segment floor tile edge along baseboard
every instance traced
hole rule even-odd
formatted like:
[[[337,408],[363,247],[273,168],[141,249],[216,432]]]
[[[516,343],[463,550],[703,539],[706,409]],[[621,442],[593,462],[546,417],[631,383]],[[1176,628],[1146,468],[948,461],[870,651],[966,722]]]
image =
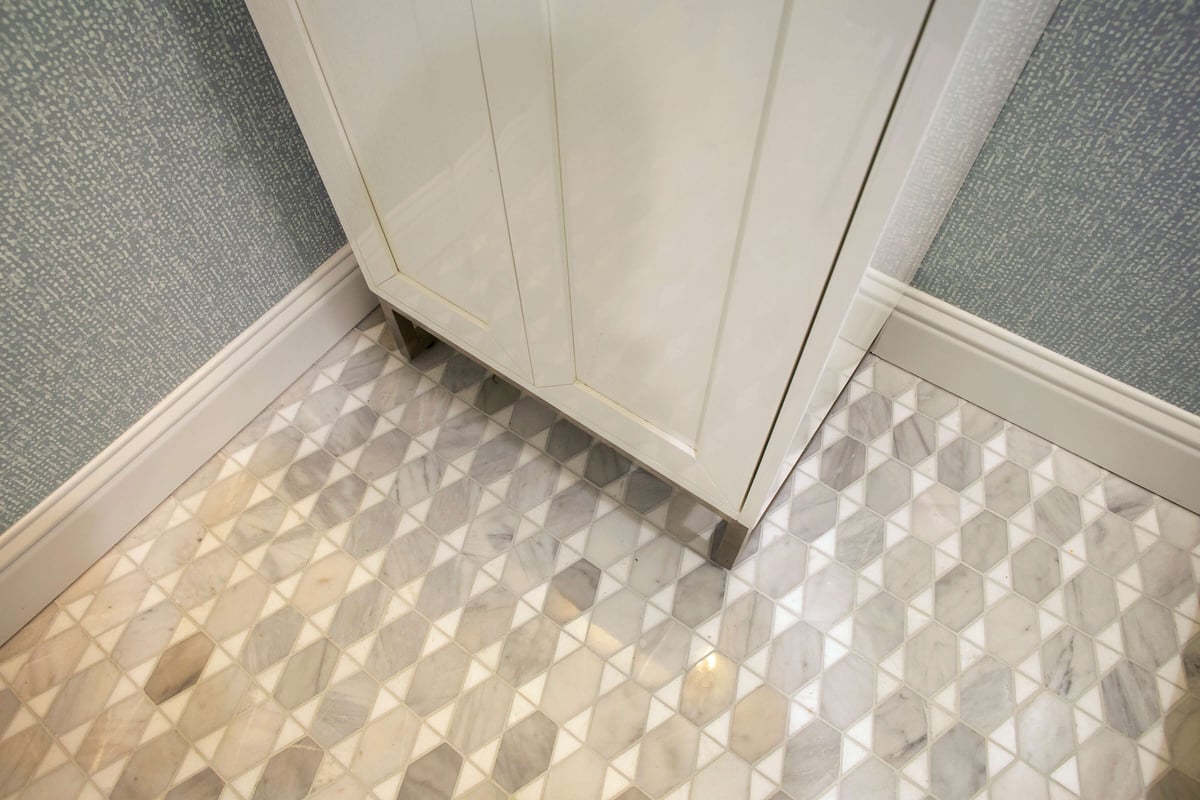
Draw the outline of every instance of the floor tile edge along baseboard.
[[[337,251],[298,286],[50,496],[0,536],[0,642],[4,642],[50,602],[281,393],[360,320],[377,302],[364,282],[348,244]]]
[[[869,290],[901,296],[871,351],[880,357],[1140,485],[1195,512],[1200,512],[1200,417],[1067,358],[927,294],[874,272]]]

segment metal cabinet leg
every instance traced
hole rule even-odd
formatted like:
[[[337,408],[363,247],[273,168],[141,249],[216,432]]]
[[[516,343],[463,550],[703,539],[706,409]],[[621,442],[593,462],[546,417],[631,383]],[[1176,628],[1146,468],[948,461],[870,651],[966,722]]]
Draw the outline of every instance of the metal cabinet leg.
[[[381,300],[380,304],[386,324],[394,339],[400,353],[406,358],[411,361],[419,354],[434,344],[436,340],[433,335],[415,325],[385,301]]]
[[[741,550],[749,535],[750,531],[746,526],[723,519],[718,524],[714,530],[710,542],[709,559],[718,565],[727,569],[732,569]]]

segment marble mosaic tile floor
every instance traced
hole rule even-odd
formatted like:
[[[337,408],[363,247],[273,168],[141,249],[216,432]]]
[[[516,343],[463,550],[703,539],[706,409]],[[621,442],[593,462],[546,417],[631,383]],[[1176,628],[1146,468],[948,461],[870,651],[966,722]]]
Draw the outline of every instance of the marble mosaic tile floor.
[[[380,798],[793,798],[1175,798],[1200,796],[1200,519],[884,362],[868,358],[731,574],[705,562],[713,516],[534,401],[442,346],[404,363],[375,316],[369,317],[124,540],[0,650],[0,795],[36,798]]]

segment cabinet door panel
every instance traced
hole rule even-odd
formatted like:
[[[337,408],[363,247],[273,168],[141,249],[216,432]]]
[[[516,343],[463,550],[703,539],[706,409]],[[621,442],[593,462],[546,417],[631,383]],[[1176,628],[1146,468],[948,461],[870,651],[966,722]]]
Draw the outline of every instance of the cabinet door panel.
[[[300,0],[299,7],[320,66],[384,235],[393,264],[365,264],[379,291],[398,307],[454,339],[465,340],[510,371],[527,378],[530,371],[520,302],[470,4],[435,0],[357,0],[351,5],[330,0]]]
[[[538,388],[543,396],[635,456],[733,516],[738,514],[840,244],[928,4],[926,0],[839,0],[724,2],[716,0],[618,0],[606,3],[550,0],[545,29],[552,67],[548,75],[526,70],[521,77],[527,105],[550,96],[557,125],[557,148],[540,153],[548,166],[557,157],[561,170],[567,304],[538,307],[538,315],[558,314],[557,326],[570,328],[574,357],[570,382]],[[482,46],[490,98],[516,77]],[[529,199],[510,192],[509,165],[502,157],[500,167],[509,212]],[[476,9],[482,44],[501,27]]]

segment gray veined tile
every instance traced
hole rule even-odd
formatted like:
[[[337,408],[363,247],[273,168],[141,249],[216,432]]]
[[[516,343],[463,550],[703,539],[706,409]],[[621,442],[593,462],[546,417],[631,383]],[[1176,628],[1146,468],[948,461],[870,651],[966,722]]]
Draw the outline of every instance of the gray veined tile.
[[[892,400],[881,394],[872,392],[863,396],[849,405],[847,415],[847,424],[850,435],[861,441],[871,441],[891,429],[892,411]]]
[[[41,725],[32,725],[0,742],[0,796],[6,796],[21,789],[32,779],[38,766],[52,743],[52,736]]]
[[[400,430],[389,430],[368,442],[355,463],[355,471],[369,481],[375,481],[396,471],[404,461],[412,437]]]
[[[1042,692],[1022,709],[1017,716],[1018,754],[1022,760],[1044,773],[1048,774],[1052,771],[1075,750],[1074,717],[1071,707],[1054,693]]]
[[[270,592],[270,584],[259,575],[251,575],[219,594],[205,622],[205,629],[214,640],[221,641],[232,635],[248,628],[259,616],[262,608]]]
[[[1013,461],[1005,461],[986,475],[984,479],[985,501],[987,507],[1001,516],[1008,517],[1026,505],[1030,499],[1029,479],[1027,471]]]
[[[505,732],[502,738],[493,771],[493,777],[498,785],[511,792],[515,792],[541,774],[549,767],[558,727],[542,713],[534,712]]]
[[[641,636],[634,653],[632,678],[651,690],[657,690],[680,674],[685,666],[691,642],[691,631],[673,619],[668,619]]]
[[[305,737],[277,753],[270,758],[256,785],[252,800],[298,800],[307,796],[325,753],[311,737]]]
[[[175,731],[168,731],[139,748],[130,759],[110,795],[111,800],[138,800],[160,796],[168,789],[175,773],[187,752],[189,744]]]
[[[1165,735],[1175,766],[1195,779],[1200,780],[1200,765],[1195,757],[1200,751],[1200,699],[1193,695],[1187,695],[1166,713],[1164,725]]]
[[[787,594],[804,580],[807,561],[807,548],[802,542],[790,537],[782,537],[759,553],[756,583],[758,589],[768,596],[777,599]]]
[[[517,543],[510,551],[505,561],[501,579],[502,583],[516,593],[522,594],[546,581],[553,575],[559,544],[558,540],[542,530]]]
[[[199,682],[191,692],[178,724],[179,731],[190,741],[196,741],[229,724],[241,706],[252,683],[250,676],[238,666],[233,665]]]
[[[625,488],[624,503],[639,513],[645,514],[658,507],[670,497],[672,492],[671,486],[642,468],[638,467],[631,472]]]
[[[985,612],[984,623],[986,650],[1012,666],[1016,666],[1036,649],[1041,640],[1035,607],[1020,597],[1008,595]]]
[[[932,583],[932,548],[927,544],[910,536],[887,550],[884,557],[884,583],[889,592],[907,600],[926,588]]]
[[[684,678],[679,706],[679,712],[700,727],[706,725],[732,705],[735,695],[739,665],[718,651],[714,651],[689,668]]]
[[[479,390],[474,401],[475,405],[488,414],[493,414],[513,404],[520,396],[520,390],[506,381],[493,374],[489,376],[480,383]]]
[[[958,494],[943,485],[935,484],[915,497],[911,507],[911,530],[914,535],[930,543],[939,543],[960,529],[960,499]]]
[[[1112,579],[1089,567],[1083,570],[1065,585],[1063,593],[1067,621],[1090,635],[1095,635],[1109,624],[1117,615],[1117,601]]]
[[[1200,694],[1200,635],[1195,635],[1184,647],[1181,656],[1184,668],[1187,685],[1192,693]]]
[[[982,736],[959,722],[932,745],[930,774],[932,794],[941,800],[965,800],[974,796],[983,786],[987,778],[986,744]]]
[[[690,777],[695,765],[699,740],[699,731],[681,716],[674,715],[646,734],[642,741],[637,766],[636,778],[638,785],[654,796],[661,796]]]
[[[439,426],[433,449],[443,459],[450,461],[476,447],[482,438],[488,422],[488,417],[473,409],[468,409]]]
[[[520,513],[511,507],[501,504],[477,516],[471,521],[462,548],[464,554],[484,563],[509,549],[521,520]]]
[[[365,727],[356,747],[350,766],[351,773],[370,785],[402,769],[410,756],[421,726],[421,719],[406,707],[400,706],[391,711],[370,721]]]
[[[512,478],[509,482],[509,490],[505,497],[505,501],[519,510],[527,511],[551,498],[558,483],[558,475],[563,469],[551,456],[539,456],[524,464],[512,474]]]
[[[827,631],[848,614],[853,606],[855,586],[855,577],[850,571],[838,564],[832,563],[808,578],[804,586],[803,619],[822,631]]]
[[[289,657],[274,691],[275,698],[286,708],[293,709],[301,705],[325,690],[331,678],[341,652],[327,638],[321,638]]]
[[[960,400],[956,396],[932,384],[922,381],[918,381],[916,393],[918,411],[935,419],[940,419],[960,404]]]
[[[855,611],[853,626],[852,641],[855,648],[877,662],[897,648],[903,640],[905,628],[905,604],[886,592],[878,592]]]
[[[1082,527],[1078,497],[1056,485],[1040,497],[1034,503],[1035,529],[1038,535],[1057,545],[1061,545],[1076,534]]]
[[[433,453],[428,453],[399,466],[395,471],[396,482],[392,490],[392,496],[402,507],[407,508],[414,506],[432,495],[439,486],[445,471],[445,463]]]
[[[1049,443],[1023,429],[1010,424],[1006,431],[1006,452],[1011,460],[1027,468],[1031,467],[1042,460],[1051,453],[1052,447]]]
[[[345,550],[353,556],[360,559],[373,553],[393,541],[403,514],[403,509],[394,501],[389,498],[384,500],[366,509],[355,517],[345,538],[342,545]]]
[[[160,704],[195,684],[207,663],[214,649],[214,643],[205,634],[197,632],[165,650],[156,665],[145,686],[146,695],[153,701]]]
[[[1176,628],[1170,611],[1147,597],[1140,597],[1124,613],[1120,621],[1125,654],[1132,660],[1152,670],[1156,670],[1180,651],[1176,636]]]
[[[84,771],[93,775],[130,752],[136,747],[155,710],[154,704],[141,693],[135,693],[107,708],[99,714],[75,753],[75,760]],[[0,716],[0,731],[8,723]]]
[[[1004,420],[984,410],[969,404],[964,404],[961,410],[962,432],[975,441],[982,443],[990,440],[1004,429]]]
[[[956,675],[958,669],[958,650],[955,636],[949,631],[935,623],[931,623],[906,642],[904,675],[905,681],[927,697],[932,696]]]
[[[406,770],[396,800],[450,800],[457,782],[463,759],[448,743],[444,742],[411,763]]]
[[[477,449],[469,470],[469,477],[484,486],[488,486],[512,472],[517,463],[524,444],[519,438],[506,431],[485,442]]]
[[[12,680],[11,687],[19,696],[27,700],[62,682],[71,676],[89,644],[88,636],[78,627],[71,627],[43,641],[31,650],[25,662]]]
[[[96,635],[130,619],[136,614],[142,601],[150,587],[150,579],[140,571],[130,572],[113,582],[107,584],[97,592],[80,621],[82,628],[88,633]],[[202,562],[213,554],[210,553],[200,559],[192,562],[184,573],[184,578]],[[31,654],[30,661],[35,659]]]
[[[322,529],[333,527],[350,519],[359,510],[367,485],[359,475],[350,474],[323,489],[319,494],[309,518],[313,524]]]
[[[731,657],[740,661],[755,652],[770,640],[775,606],[759,592],[748,592],[729,606],[721,616],[721,624],[718,637],[718,646]]]
[[[602,568],[607,568],[628,554],[636,547],[641,527],[641,521],[639,517],[627,509],[620,507],[597,519],[590,527],[584,552],[585,557],[592,563]]]
[[[634,681],[626,681],[612,690],[597,702],[592,714],[587,739],[588,745],[607,758],[612,759],[644,735],[651,694]]]
[[[804,728],[788,740],[784,754],[782,777],[782,786],[787,795],[795,800],[812,800],[822,794],[834,781],[838,775],[841,757],[841,735],[824,722],[817,720]]]
[[[564,624],[574,619],[591,607],[594,601],[601,571],[585,559],[579,559],[555,576],[552,580],[544,602],[543,613],[551,619],[560,624]]]
[[[1039,539],[1033,539],[1020,548],[1011,558],[1013,588],[1020,594],[1036,603],[1041,601],[1060,584],[1059,550]]]
[[[1177,606],[1185,597],[1197,595],[1197,580],[1191,564],[1189,555],[1168,542],[1160,540],[1153,545],[1143,555],[1138,564],[1143,588],[1146,594],[1172,607]]]
[[[623,588],[596,605],[591,614],[586,641],[591,649],[602,656],[608,658],[636,640],[640,636],[646,603],[638,594],[627,588]]]
[[[497,673],[515,686],[521,686],[543,671],[552,663],[560,632],[558,626],[544,616],[540,615],[526,622],[508,634],[501,652]]]
[[[21,701],[10,688],[0,689],[0,737],[2,737],[4,732],[8,725],[22,707]]]
[[[840,729],[844,730],[866,713],[874,703],[874,686],[875,670],[871,664],[859,656],[851,653],[826,670],[821,685],[820,714]]]
[[[696,537],[713,528],[719,521],[718,516],[690,495],[682,492],[676,492],[672,496],[667,506],[665,529],[668,535],[684,544],[688,544]]]
[[[892,800],[896,795],[896,774],[875,758],[868,757],[860,764],[852,769],[842,781],[840,791],[845,796],[855,798],[855,800]]]
[[[469,357],[461,353],[455,353],[447,362],[444,370],[440,378],[440,383],[451,392],[457,393],[483,381],[488,374],[488,370]]]
[[[546,715],[560,724],[564,724],[584,709],[594,705],[600,683],[604,662],[587,648],[578,648],[565,658],[557,662],[548,673],[540,704]]]
[[[247,470],[256,477],[262,479],[290,464],[303,438],[303,434],[295,428],[289,426],[268,435],[257,444],[247,464]]]
[[[247,472],[238,472],[218,481],[209,488],[195,513],[196,519],[205,526],[212,527],[234,516],[244,509],[258,484],[257,480]]]
[[[1159,719],[1162,713],[1153,675],[1141,667],[1128,660],[1122,660],[1106,675],[1101,679],[1101,691],[1105,720],[1111,727],[1131,738],[1138,738]]]
[[[153,578],[160,578],[183,567],[194,555],[206,533],[205,529],[198,521],[190,520],[162,533],[156,538],[140,564],[143,570]],[[270,499],[250,508],[240,516],[230,536],[231,542],[250,536],[258,537],[252,547],[269,537],[277,528],[285,509],[279,499]],[[261,534],[258,529],[266,529]]]
[[[1165,539],[1181,549],[1190,550],[1200,545],[1200,515],[1191,512],[1165,500],[1159,499],[1155,507],[1155,515],[1160,534]]]
[[[545,530],[561,539],[565,539],[592,521],[598,503],[599,493],[595,488],[583,481],[579,481],[554,496],[550,503],[543,526]]]
[[[464,604],[468,598],[479,568],[471,559],[461,556],[456,556],[443,562],[427,574],[422,584],[417,600],[416,608],[429,619],[435,620]]]
[[[607,761],[587,747],[582,747],[549,770],[542,796],[557,798],[564,800],[600,800],[608,767]],[[504,796],[497,790],[496,794],[486,797],[468,797],[464,800],[500,800]]]
[[[405,365],[380,377],[372,383],[367,399],[367,405],[381,415],[392,411],[413,397],[420,381],[420,373]]]
[[[984,605],[983,596],[982,577],[976,572],[963,564],[958,564],[939,578],[935,584],[934,606],[936,619],[957,632],[977,617],[983,610]]]
[[[527,439],[548,428],[557,417],[556,411],[541,401],[529,395],[523,395],[514,405],[512,414],[509,421],[509,428],[517,435]]]
[[[182,617],[182,612],[168,600],[164,600],[134,617],[126,627],[112,652],[113,660],[122,668],[128,670],[142,663],[154,655],[160,653],[170,640]]]
[[[426,716],[457,696],[470,664],[470,656],[456,644],[449,644],[419,661],[405,697],[406,704],[420,715]]]
[[[822,668],[823,637],[819,631],[806,623],[798,622],[771,641],[768,668],[768,679],[786,693],[791,694],[818,674]]]
[[[770,685],[762,685],[744,697],[734,706],[730,731],[730,749],[740,757],[752,763],[757,761],[783,741],[787,732],[787,699]]]
[[[1128,520],[1114,514],[1107,512],[1085,529],[1084,535],[1087,560],[1089,564],[1111,575],[1117,575],[1136,560],[1138,551],[1131,524]]]
[[[120,676],[119,670],[110,661],[100,661],[77,673],[61,685],[43,719],[48,729],[54,734],[61,735],[83,723],[96,717],[104,707]]]
[[[1041,650],[1041,662],[1044,686],[1071,701],[1076,700],[1096,682],[1098,676],[1093,643],[1088,637],[1072,628],[1063,627],[1043,644]]]
[[[294,609],[289,606],[283,608],[256,624],[245,639],[241,654],[241,662],[250,673],[254,674],[277,662],[289,654],[305,619]]]
[[[494,676],[462,693],[455,705],[447,738],[460,752],[473,752],[503,732],[514,690],[499,678]]]
[[[936,448],[936,422],[920,414],[913,414],[893,428],[893,446],[892,451],[896,459],[909,466],[914,466],[932,454]]]
[[[546,445],[546,452],[555,459],[561,462],[566,461],[583,452],[592,442],[592,436],[565,419],[560,419],[552,426]]]
[[[1016,761],[994,778],[991,791],[994,796],[1020,798],[1024,800],[1050,800],[1050,787],[1049,780],[1024,762]]]
[[[883,519],[868,509],[861,509],[839,524],[834,557],[857,572],[883,554],[885,539],[885,527]]]
[[[323,696],[311,726],[311,737],[325,747],[330,747],[363,727],[369,716],[379,690],[379,684],[365,672],[359,672],[349,676],[330,687]]]
[[[727,572],[723,569],[711,563],[704,563],[680,579],[676,587],[673,608],[673,615],[682,622],[690,627],[695,627],[718,611],[723,605]]]
[[[608,445],[601,443],[596,443],[590,450],[587,457],[584,474],[586,478],[598,486],[604,487],[628,473],[632,467],[631,461]]]
[[[1127,738],[1102,727],[1080,747],[1078,757],[1081,797],[1102,797],[1114,800],[1131,800],[1141,794],[1142,782],[1139,775],[1137,747]]]
[[[383,370],[390,357],[388,351],[379,346],[372,346],[359,351],[347,358],[337,376],[337,382],[348,389],[354,389],[366,384],[378,377]]]
[[[963,562],[981,571],[987,571],[1008,553],[1008,542],[1007,521],[988,511],[981,511],[963,525],[961,533],[961,555]]]
[[[939,450],[937,460],[939,481],[954,490],[961,491],[980,478],[982,466],[982,454],[980,445],[966,437],[959,437]]]
[[[411,436],[418,436],[435,428],[444,420],[454,396],[444,388],[435,386],[424,393],[413,398],[406,403],[398,421],[399,427]]]
[[[277,491],[283,499],[292,502],[307,497],[323,486],[337,459],[324,450],[317,450],[290,464],[279,484]]]
[[[408,583],[422,574],[428,569],[437,550],[438,538],[427,529],[421,527],[401,536],[393,541],[387,550],[379,575],[381,581],[394,589]]]
[[[508,631],[517,603],[517,597],[502,586],[495,586],[471,599],[464,608],[455,636],[456,640],[468,651],[474,653],[501,639]]]
[[[377,581],[371,581],[345,595],[339,605],[329,628],[329,638],[337,645],[345,647],[375,630],[383,616],[391,599],[391,593],[384,585]]]
[[[422,650],[429,625],[420,615],[411,612],[390,622],[381,628],[373,643],[365,664],[368,671],[382,682],[416,662]]]
[[[1127,519],[1132,520],[1136,519],[1153,505],[1153,496],[1144,489],[1116,475],[1109,473],[1105,473],[1101,481],[1106,504],[1109,510]]]
[[[229,548],[223,546],[208,552],[191,562],[184,569],[171,594],[172,598],[185,609],[189,610],[215,597],[223,591],[238,561],[236,554]]]
[[[789,515],[789,530],[796,536],[806,542],[811,542],[833,527],[837,518],[837,493],[823,484],[813,484],[792,499]],[[766,558],[759,561],[765,562]]]
[[[474,514],[482,494],[482,487],[468,478],[463,478],[439,490],[434,496],[424,521],[427,528],[436,534],[445,535],[464,525]]]
[[[304,523],[291,529],[280,536],[271,543],[258,566],[258,570],[268,581],[277,582],[293,574],[307,564],[313,553],[320,536],[310,525]]]
[[[0,663],[8,660],[28,651],[43,641],[60,612],[58,605],[51,603],[5,642],[0,644]],[[100,583],[79,594],[75,594],[70,590],[77,584],[74,584],[59,597],[58,602],[62,603],[80,599],[103,585],[103,580],[119,558],[119,552],[110,551],[111,555],[107,555],[80,578],[85,579],[93,569],[107,561],[106,569],[102,569],[103,577],[96,578]]]
[[[836,491],[840,491],[859,479],[864,474],[866,463],[866,449],[864,444],[850,437],[844,437],[821,452],[819,470],[820,480]]]
[[[906,688],[902,688],[877,707],[874,712],[873,744],[876,754],[894,767],[901,767],[928,745],[928,727],[925,703],[917,694]]]
[[[378,414],[368,406],[361,406],[339,417],[330,430],[324,441],[324,448],[335,456],[341,456],[352,450],[361,446],[368,441],[379,419]]]

